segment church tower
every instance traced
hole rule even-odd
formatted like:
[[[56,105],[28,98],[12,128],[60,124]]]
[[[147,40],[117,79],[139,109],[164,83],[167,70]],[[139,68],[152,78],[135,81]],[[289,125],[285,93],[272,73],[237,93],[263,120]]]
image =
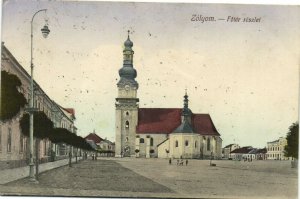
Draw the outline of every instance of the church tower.
[[[139,100],[137,97],[138,82],[135,79],[137,75],[136,71],[133,67],[133,56],[134,52],[132,49],[133,43],[129,37],[129,30],[128,32],[128,39],[124,42],[123,59],[123,67],[119,71],[120,80],[117,84],[118,90],[118,96],[116,99],[116,123],[115,130],[116,134],[115,153],[115,157],[128,156],[135,156],[135,145],[136,129],[138,118],[138,104]]]

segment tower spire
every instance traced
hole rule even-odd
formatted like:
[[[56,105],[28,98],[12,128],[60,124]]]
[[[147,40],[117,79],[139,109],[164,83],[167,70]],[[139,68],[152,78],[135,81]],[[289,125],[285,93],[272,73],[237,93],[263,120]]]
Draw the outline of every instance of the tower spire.
[[[134,86],[138,86],[138,84],[135,79],[137,75],[137,73],[133,66],[133,57],[134,51],[132,50],[133,44],[133,43],[130,39],[130,30],[128,30],[128,35],[127,39],[124,43],[123,58],[123,66],[119,71],[120,80],[117,85],[120,86],[127,84],[130,84]]]
[[[189,121],[190,123],[191,119],[191,115],[192,113],[190,109],[189,108],[188,104],[189,100],[188,98],[187,89],[185,89],[184,102],[183,110],[182,112],[183,120],[185,121]]]

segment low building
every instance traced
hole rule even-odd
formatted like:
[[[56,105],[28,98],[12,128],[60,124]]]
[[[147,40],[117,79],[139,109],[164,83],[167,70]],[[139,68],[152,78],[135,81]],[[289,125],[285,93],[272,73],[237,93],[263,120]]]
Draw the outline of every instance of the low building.
[[[238,148],[234,150],[231,153],[230,151],[230,156],[232,159],[233,160],[241,160],[246,157],[247,157],[249,152],[254,149],[252,148],[254,147],[248,146],[244,147]]]
[[[237,144],[230,144],[226,146],[225,146],[222,151],[222,157],[225,159],[232,159],[231,155],[230,153],[234,150],[239,148],[241,147]]]
[[[89,133],[84,139],[89,143],[92,143],[89,141],[93,141],[93,143],[97,146],[97,150],[98,149],[102,148],[100,146],[101,141],[105,140],[104,139],[97,135],[94,129],[93,133]]]
[[[271,142],[267,142],[267,159],[270,160],[288,160],[289,158],[284,156],[284,149],[287,144],[287,142],[286,138],[282,137],[280,137],[280,138],[276,140]]]
[[[256,160],[266,160],[267,158],[267,149],[265,148],[261,149],[258,149],[256,153]]]
[[[19,113],[10,120],[0,121],[0,169],[19,167],[27,165],[29,162],[29,138],[23,135],[20,128],[20,120],[25,112],[22,108]],[[34,102],[35,106],[39,111],[43,111],[53,123],[55,127],[66,128],[71,132],[76,133],[76,128],[74,124],[75,118],[75,113],[74,109],[68,108],[64,108],[53,101],[44,91],[37,82],[34,82],[35,93],[34,94]],[[30,82],[31,78],[27,71],[25,70],[11,53],[2,42],[1,63],[1,71],[5,71],[18,77],[22,84],[18,89],[21,94],[22,92],[28,103],[31,96],[30,93]],[[47,139],[40,140],[34,141],[34,145],[39,144],[39,152],[38,154],[40,163],[47,162],[53,159],[54,153],[57,159],[67,158],[68,150],[71,149],[64,144],[53,144]],[[25,108],[29,106],[26,104]],[[35,159],[35,152],[34,154],[33,153]]]
[[[115,149],[115,145],[114,143],[110,141],[105,138],[105,139],[102,138],[96,134],[95,130],[94,129],[93,133],[88,134],[85,138],[87,142],[94,146],[92,147],[95,148],[95,145],[98,152],[98,156],[107,156],[111,157],[114,156]]]

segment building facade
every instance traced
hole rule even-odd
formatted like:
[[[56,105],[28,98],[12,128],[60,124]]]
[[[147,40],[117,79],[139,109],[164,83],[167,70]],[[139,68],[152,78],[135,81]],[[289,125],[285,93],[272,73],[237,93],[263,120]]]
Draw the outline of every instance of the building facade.
[[[267,142],[267,159],[270,160],[289,160],[289,158],[284,156],[284,149],[287,144],[287,142],[286,138],[282,137],[278,138],[280,139],[271,142]]]
[[[123,66],[119,71],[120,80],[117,84],[118,90],[118,95],[116,99],[116,124],[115,128],[116,132],[115,153],[117,157],[129,156],[134,157],[144,157],[148,158],[152,157],[169,158],[208,158],[212,157],[217,158],[221,158],[222,148],[222,140],[218,132],[215,127],[209,114],[195,114],[188,108],[188,94],[184,96],[184,108],[139,108],[139,99],[137,96],[138,84],[136,80],[137,73],[133,66],[133,58],[134,52],[132,49],[133,44],[128,35],[128,37],[124,44],[123,57]]]
[[[27,165],[29,161],[29,138],[22,134],[19,123],[24,113],[25,113],[23,108],[15,117],[10,120],[0,121],[0,169],[13,168]],[[75,114],[74,109],[68,108],[64,108],[55,103],[42,89],[35,81],[34,84],[35,91],[34,106],[40,110],[38,111],[43,111],[54,124],[54,127],[59,127],[68,129],[71,132],[76,133],[76,128],[74,124],[75,118]],[[29,103],[30,95],[30,76],[5,46],[2,42],[1,63],[1,70],[7,71],[8,73],[16,75],[22,83],[22,86],[18,89],[24,96]],[[34,145],[38,144],[39,154],[39,162],[45,162],[50,161],[51,157],[55,155],[57,160],[68,157],[67,155],[70,148],[63,144],[52,144],[48,139],[40,140],[34,140]]]
[[[231,144],[226,146],[225,146],[222,151],[223,155],[222,153],[222,158],[227,159],[232,159],[231,154],[232,151],[241,147],[237,144]]]

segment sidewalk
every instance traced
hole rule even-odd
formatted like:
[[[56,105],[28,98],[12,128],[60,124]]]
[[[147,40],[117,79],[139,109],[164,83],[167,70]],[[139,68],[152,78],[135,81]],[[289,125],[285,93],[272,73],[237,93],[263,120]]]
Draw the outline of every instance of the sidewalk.
[[[10,182],[30,176],[29,175],[29,166],[24,166],[26,167],[23,167],[11,169],[0,170],[0,184],[5,184],[9,182]],[[60,160],[53,162],[44,163],[39,165],[39,173],[63,166],[66,165],[68,165],[69,161],[69,159],[62,159],[64,160]],[[76,162],[76,158],[72,158],[72,163]],[[82,160],[82,157],[78,157],[77,161]]]

